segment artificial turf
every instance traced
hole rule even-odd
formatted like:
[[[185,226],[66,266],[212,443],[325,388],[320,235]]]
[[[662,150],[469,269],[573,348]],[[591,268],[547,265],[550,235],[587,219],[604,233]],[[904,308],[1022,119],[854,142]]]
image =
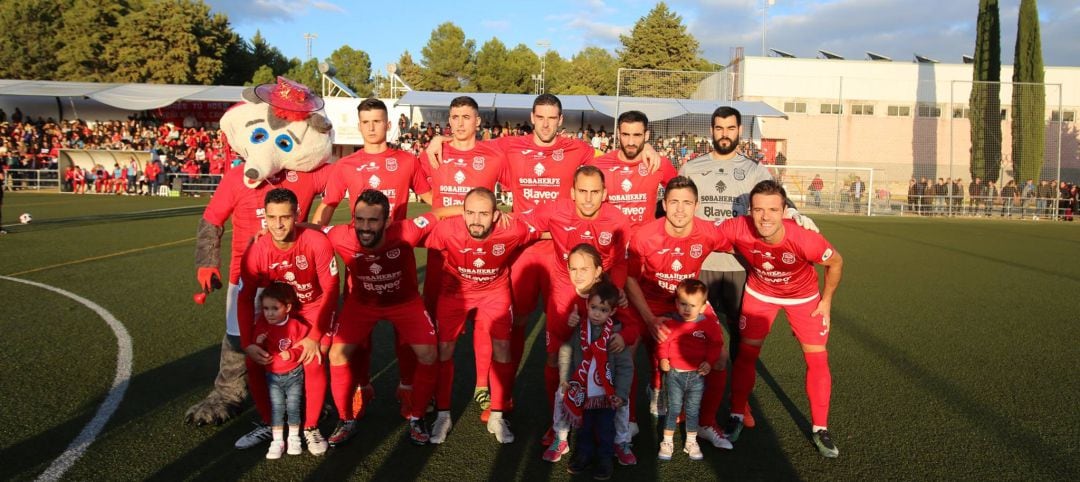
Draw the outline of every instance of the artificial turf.
[[[821,216],[815,220],[845,259],[844,278],[835,301],[829,351],[834,383],[830,428],[842,454],[835,461],[821,458],[808,440],[809,417],[803,384],[804,365],[785,321],[779,319],[764,349],[752,405],[759,426],[745,431],[730,453],[704,446],[705,461],[692,463],[677,449],[674,462],[656,462],[657,435],[644,403],[639,404],[642,433],[634,440],[639,466],[617,468],[615,478],[640,480],[823,479],[1075,480],[1080,474],[1080,382],[1077,378],[1080,293],[1080,228],[1069,223],[876,217]],[[124,400],[103,433],[64,477],[75,480],[190,479],[300,479],[451,480],[568,479],[566,461],[554,465],[541,461],[538,440],[547,425],[542,394],[543,334],[539,324],[530,325],[530,343],[515,393],[514,444],[500,446],[478,421],[479,410],[470,400],[473,377],[470,332],[459,342],[454,397],[455,427],[443,446],[411,447],[393,397],[397,376],[388,326],[377,327],[373,370],[377,397],[355,440],[321,458],[307,455],[266,462],[262,448],[236,452],[231,446],[255,418],[250,410],[222,427],[189,427],[181,423],[185,409],[207,393],[216,370],[224,307],[222,294],[214,293],[203,307],[194,305],[193,237],[205,198],[148,198],[8,193],[2,210],[9,224],[23,211],[35,215],[32,225],[4,227],[12,233],[0,238],[0,274],[63,288],[100,304],[126,325],[134,344],[134,371]],[[56,293],[0,279],[0,398],[0,479],[34,479],[69,445],[103,400],[116,368],[116,341],[106,324],[90,310]],[[334,421],[326,419],[322,429],[328,434]]]

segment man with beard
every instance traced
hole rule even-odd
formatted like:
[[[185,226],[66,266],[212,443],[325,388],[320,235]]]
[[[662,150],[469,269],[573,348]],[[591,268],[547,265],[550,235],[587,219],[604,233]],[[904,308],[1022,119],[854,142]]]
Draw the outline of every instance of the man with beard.
[[[411,220],[390,221],[390,200],[380,191],[368,189],[359,193],[354,204],[352,224],[329,227],[327,235],[334,249],[346,265],[348,291],[342,309],[331,330],[332,344],[329,350],[331,390],[340,421],[329,439],[332,445],[342,444],[355,434],[356,428],[353,397],[357,380],[361,386],[370,384],[367,362],[356,363],[351,359],[356,355],[370,353],[371,333],[377,321],[386,320],[392,322],[401,342],[410,348],[418,362],[411,373],[413,388],[407,393],[412,398],[408,401],[409,439],[416,445],[427,444],[429,436],[423,417],[434,392],[437,376],[437,356],[435,328],[419,296],[416,263],[413,250],[431,231],[437,220],[445,214],[445,210],[437,210]]]
[[[264,216],[268,236],[259,237],[244,252],[240,260],[239,289],[236,304],[241,346],[247,354],[247,369],[249,390],[263,422],[269,425],[271,413],[265,367],[272,361],[266,350],[256,345],[254,336],[255,318],[255,301],[258,290],[276,282],[285,282],[295,289],[300,305],[297,310],[300,317],[311,325],[308,335],[297,344],[303,351],[298,360],[304,365],[305,393],[304,437],[310,453],[318,455],[326,452],[327,445],[317,426],[322,409],[326,390],[326,379],[319,346],[324,334],[328,331],[337,300],[338,290],[337,270],[333,250],[325,236],[317,230],[307,229],[295,225],[300,216],[298,197],[286,188],[276,188],[266,193]]]
[[[500,443],[511,443],[515,439],[503,415],[510,402],[516,365],[511,364],[510,341],[512,318],[509,276],[510,261],[519,248],[539,238],[540,232],[518,219],[505,226],[498,222],[500,217],[494,193],[487,188],[477,187],[469,191],[464,200],[464,216],[439,223],[427,238],[426,244],[430,253],[440,253],[441,266],[433,265],[429,254],[428,271],[443,270],[441,282],[424,294],[437,300],[435,316],[438,329],[439,351],[439,376],[435,399],[438,414],[433,426],[430,443],[442,444],[451,428],[450,407],[454,368],[453,355],[457,338],[462,334],[467,319],[472,318],[474,325],[473,337],[474,346],[485,345],[488,351],[476,350],[476,365],[490,367],[490,371],[477,375],[490,380],[491,402],[487,428]],[[482,363],[482,356],[490,358]]]
[[[721,106],[712,114],[712,134],[714,151],[689,161],[681,167],[679,173],[693,180],[698,187],[700,195],[696,212],[697,216],[714,221],[720,221],[747,214],[749,203],[749,193],[759,181],[772,180],[772,176],[766,168],[737,152],[741,131],[741,113],[733,107]],[[726,253],[711,253],[703,264],[700,278],[709,288],[709,303],[715,309],[720,309],[724,313],[730,339],[731,359],[735,358],[739,341],[738,323],[743,290],[746,282],[745,261]],[[702,402],[702,424],[699,435],[706,431],[704,423],[718,410],[722,392],[718,395],[711,389],[707,379],[705,397]],[[792,209],[786,213],[809,230],[817,231],[816,225],[807,217],[799,215]],[[746,406],[745,426],[754,427],[754,421]]]

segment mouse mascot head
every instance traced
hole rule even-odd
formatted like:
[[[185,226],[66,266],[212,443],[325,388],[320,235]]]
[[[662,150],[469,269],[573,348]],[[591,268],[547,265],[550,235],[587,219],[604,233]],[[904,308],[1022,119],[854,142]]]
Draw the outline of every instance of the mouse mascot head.
[[[243,90],[243,98],[246,102],[236,105],[225,113],[221,119],[221,128],[229,142],[230,148],[246,161],[244,166],[245,184],[249,187],[254,187],[264,180],[284,169],[308,172],[328,161],[331,154],[333,135],[331,123],[323,111],[324,101],[305,86],[279,76],[276,83],[261,85]]]

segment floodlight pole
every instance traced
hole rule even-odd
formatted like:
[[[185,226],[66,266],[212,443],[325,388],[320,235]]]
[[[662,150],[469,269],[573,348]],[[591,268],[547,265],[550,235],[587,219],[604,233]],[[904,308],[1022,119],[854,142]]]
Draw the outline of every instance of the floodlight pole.
[[[541,55],[541,70],[540,74],[538,94],[542,94],[545,93],[546,81],[546,55],[550,46],[550,42],[546,40],[537,41],[537,46],[544,49]]]
[[[767,12],[769,4],[773,0],[763,0],[762,19],[762,57],[767,56],[766,46],[767,28]]]
[[[312,44],[314,39],[318,38],[318,35],[315,33],[306,33],[302,36],[306,39],[306,53],[307,59],[305,60],[310,60],[312,57]]]

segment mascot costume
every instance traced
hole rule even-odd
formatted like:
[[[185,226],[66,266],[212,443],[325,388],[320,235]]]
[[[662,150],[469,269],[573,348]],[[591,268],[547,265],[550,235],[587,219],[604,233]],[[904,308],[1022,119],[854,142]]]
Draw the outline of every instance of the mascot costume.
[[[270,190],[280,187],[291,189],[299,198],[299,220],[304,221],[315,196],[324,190],[329,171],[327,163],[331,155],[333,132],[331,123],[323,111],[323,100],[306,87],[279,76],[277,82],[243,90],[243,102],[231,108],[221,117],[220,126],[230,147],[243,161],[224,175],[198,225],[195,258],[197,278],[203,292],[195,295],[195,301],[201,304],[207,293],[222,287],[220,270],[221,239],[226,221],[231,217],[233,231],[226,305],[226,333],[221,345],[219,368],[213,389],[206,398],[190,408],[184,417],[188,424],[220,424],[239,412],[247,393],[245,355],[240,346],[236,301],[239,290],[240,258],[253,237],[264,227],[264,196]]]

